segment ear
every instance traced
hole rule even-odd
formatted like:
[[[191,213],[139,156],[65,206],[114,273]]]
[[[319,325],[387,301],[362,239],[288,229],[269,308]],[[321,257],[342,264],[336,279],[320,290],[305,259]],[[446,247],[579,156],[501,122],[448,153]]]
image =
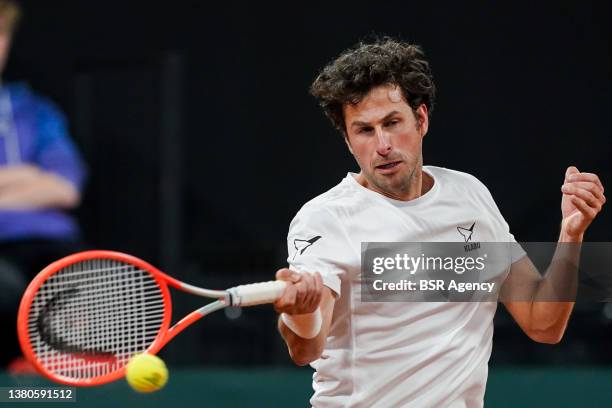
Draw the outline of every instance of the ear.
[[[422,139],[426,134],[428,130],[429,121],[428,112],[427,106],[425,104],[421,104],[416,111],[416,119],[418,122],[418,129]]]
[[[348,138],[348,136],[345,132],[344,134],[344,140],[348,148],[348,149],[353,156],[354,156],[354,154],[352,148],[352,147]]]

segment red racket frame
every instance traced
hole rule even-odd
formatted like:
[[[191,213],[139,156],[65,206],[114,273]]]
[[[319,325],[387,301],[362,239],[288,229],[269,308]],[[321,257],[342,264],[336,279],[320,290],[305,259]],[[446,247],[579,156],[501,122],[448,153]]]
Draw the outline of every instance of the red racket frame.
[[[30,342],[28,326],[28,319],[32,303],[39,289],[49,277],[72,264],[94,259],[109,259],[131,264],[150,273],[160,288],[164,305],[162,323],[160,328],[154,340],[145,352],[155,355],[166,344],[187,327],[204,316],[196,310],[192,312],[171,327],[172,309],[171,297],[168,285],[180,290],[190,292],[184,288],[184,283],[162,272],[147,262],[133,256],[115,251],[101,250],[93,250],[73,254],[52,263],[41,271],[28,286],[22,298],[18,314],[17,328],[19,341],[25,357],[33,364],[39,373],[52,380],[66,385],[79,386],[96,386],[117,380],[125,376],[125,366],[118,370],[108,374],[91,379],[81,379],[77,380],[53,373],[43,366],[37,357]]]

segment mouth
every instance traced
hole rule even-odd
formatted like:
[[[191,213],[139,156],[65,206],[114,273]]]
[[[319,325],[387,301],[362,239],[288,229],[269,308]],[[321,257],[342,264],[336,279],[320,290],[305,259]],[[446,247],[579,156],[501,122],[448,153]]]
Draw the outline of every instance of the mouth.
[[[380,165],[376,166],[376,169],[384,171],[392,170],[398,167],[401,162],[402,161],[392,161],[394,162],[390,162]]]

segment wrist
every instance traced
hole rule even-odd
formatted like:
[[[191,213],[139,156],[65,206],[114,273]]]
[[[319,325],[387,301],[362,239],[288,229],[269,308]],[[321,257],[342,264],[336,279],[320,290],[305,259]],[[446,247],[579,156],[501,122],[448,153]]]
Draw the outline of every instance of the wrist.
[[[314,312],[310,313],[290,315],[291,314],[282,313],[280,317],[284,324],[293,332],[298,336],[305,339],[311,339],[317,336],[321,330],[322,322],[322,314],[320,308],[317,308]]]
[[[584,234],[585,233],[575,234],[570,234],[563,228],[562,227],[559,238],[559,242],[576,243],[583,242]]]

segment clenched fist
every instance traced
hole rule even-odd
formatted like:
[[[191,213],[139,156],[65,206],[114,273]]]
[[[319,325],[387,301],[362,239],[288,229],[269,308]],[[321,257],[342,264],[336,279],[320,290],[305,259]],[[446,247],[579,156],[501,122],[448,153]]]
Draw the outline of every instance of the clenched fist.
[[[601,210],[606,201],[603,185],[599,178],[596,174],[580,172],[576,167],[572,166],[567,169],[564,182],[561,189],[562,193],[562,202],[561,207],[563,219],[562,224],[562,231],[570,237],[581,240],[584,233],[593,220]]]
[[[287,282],[287,286],[282,295],[274,304],[275,310],[279,313],[285,313],[291,315],[300,315],[314,312],[319,306],[322,298],[323,290],[323,284],[321,276],[318,272],[314,273],[300,273],[284,268],[277,271],[275,279]]]

